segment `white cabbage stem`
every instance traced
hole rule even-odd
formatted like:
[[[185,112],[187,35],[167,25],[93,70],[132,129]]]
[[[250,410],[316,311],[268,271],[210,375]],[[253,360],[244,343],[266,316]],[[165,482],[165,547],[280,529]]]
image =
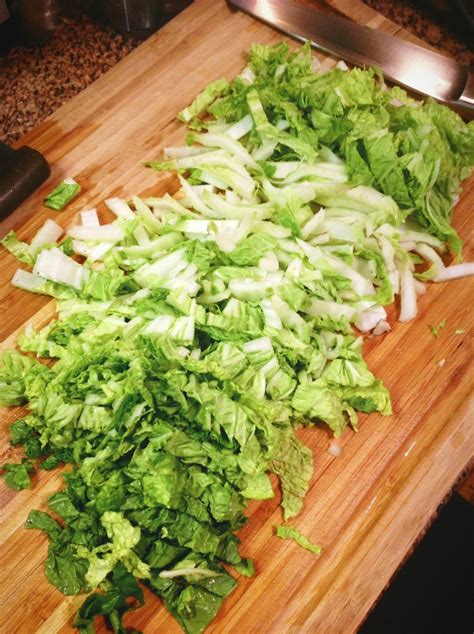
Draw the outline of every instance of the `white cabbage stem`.
[[[409,264],[406,257],[399,267],[400,275],[400,279],[401,291],[400,295],[401,301],[401,309],[398,321],[405,322],[412,320],[417,315],[417,304],[415,282],[412,272],[410,271]]]
[[[441,282],[459,278],[467,276],[474,275],[474,261],[469,263],[464,263],[443,268],[443,269],[439,271],[434,279],[437,282]]]
[[[30,253],[34,255],[40,248],[47,244],[54,243],[64,232],[63,228],[51,219],[48,218],[33,238],[30,245]]]
[[[425,294],[427,290],[426,285],[422,282],[420,280],[414,279],[415,291],[418,296],[421,295]]]
[[[373,330],[372,334],[375,336],[378,336],[390,331],[391,327],[387,320],[380,320]]]

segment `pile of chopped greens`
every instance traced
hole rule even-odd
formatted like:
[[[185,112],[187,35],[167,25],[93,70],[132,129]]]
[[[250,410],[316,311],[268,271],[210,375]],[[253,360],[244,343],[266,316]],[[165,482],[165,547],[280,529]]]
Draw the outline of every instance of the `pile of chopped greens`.
[[[11,426],[12,444],[23,446],[26,458],[21,464],[4,466],[6,482],[14,488],[26,488],[35,463],[46,470],[67,462],[73,467],[64,473],[66,487],[48,499],[52,515],[32,510],[26,527],[44,530],[51,539],[45,569],[49,581],[66,594],[91,592],[74,621],[81,632],[92,632],[94,616],[104,613],[115,632],[124,632],[123,614],[144,601],[137,578],[158,594],[187,633],[203,632],[237,582],[228,570],[251,576],[254,564],[240,554],[236,531],[245,524],[248,500],[272,498],[274,493],[268,474],[279,476],[285,521],[300,512],[312,473],[312,453],[295,436],[296,427],[322,421],[338,436],[348,424],[357,427],[357,412],[391,414],[389,393],[364,362],[361,337],[354,330],[379,334],[390,329],[384,308],[400,293],[402,322],[416,316],[416,296],[425,290],[424,281],[449,279],[471,272],[472,264],[446,267],[440,256],[447,244],[458,254],[461,241],[450,224],[452,206],[474,159],[474,129],[442,105],[412,101],[398,88],[388,90],[372,70],[348,69],[342,64],[328,73],[316,73],[308,47],[291,54],[285,45],[252,47],[248,67],[231,83],[221,79],[210,86],[180,115],[190,129],[187,146],[165,148],[164,159],[148,165],[156,170],[177,170],[182,187],[177,197],[105,201],[117,219],[102,225],[95,210],[81,211],[80,224],[70,227],[61,243],[62,227],[49,219],[28,246],[11,233],[3,239],[3,245],[34,271],[18,270],[12,281],[17,287],[57,299],[57,318],[40,331],[27,326],[16,350],[4,351],[0,364],[1,405],[26,405],[29,413]],[[276,532],[318,552],[295,528],[285,525]],[[56,360],[46,365],[34,357]]]

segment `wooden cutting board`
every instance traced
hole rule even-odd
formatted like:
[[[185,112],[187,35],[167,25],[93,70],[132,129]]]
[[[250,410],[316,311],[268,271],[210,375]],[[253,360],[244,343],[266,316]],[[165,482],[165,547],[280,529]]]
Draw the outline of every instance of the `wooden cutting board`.
[[[342,435],[343,455],[336,460],[327,453],[329,433],[318,428],[304,430],[300,436],[315,452],[315,471],[303,513],[293,522],[325,551],[318,557],[272,535],[273,527],[282,521],[277,499],[250,505],[248,525],[240,532],[243,555],[255,558],[257,574],[253,579],[242,579],[208,632],[219,633],[297,633],[347,634],[355,631],[472,455],[473,435],[469,406],[473,380],[469,334],[472,327],[473,280],[466,279],[432,286],[420,300],[418,319],[407,325],[397,324],[387,337],[366,340],[365,349],[371,369],[384,380],[393,395],[394,415],[388,418],[372,415],[362,420],[358,434],[348,430]],[[231,11],[223,1],[199,0],[22,140],[43,152],[52,167],[52,176],[42,188],[2,224],[2,234],[12,226],[28,241],[48,216],[69,227],[79,210],[95,205],[106,217],[102,201],[109,196],[161,195],[176,188],[175,178],[144,169],[140,163],[159,156],[163,146],[181,142],[185,132],[175,116],[209,82],[223,75],[231,78],[244,66],[245,52],[253,42],[275,43],[283,36],[242,13]],[[1,486],[0,497],[2,511],[0,631],[11,634],[72,632],[71,617],[84,597],[65,597],[47,583],[42,571],[48,543],[39,532],[22,529],[30,508],[46,509],[46,498],[62,485],[59,473],[42,472],[35,477],[33,490],[16,493]],[[0,334],[4,347],[11,347],[25,323],[43,324],[53,316],[53,304],[45,298],[15,290],[8,284],[18,264],[2,249],[0,253]],[[127,622],[147,634],[180,632],[178,625],[154,595],[146,591],[146,606],[128,617]],[[56,214],[40,205],[45,193],[66,176],[75,176],[84,190],[66,211]],[[361,3],[333,0],[329,2],[365,25],[407,37],[398,27]],[[454,224],[466,242],[464,256],[472,261],[472,208],[474,196],[472,179],[456,207]],[[2,464],[19,455],[8,447],[8,425],[22,413],[19,409],[1,411],[0,450]],[[427,326],[447,319],[446,328],[436,340]],[[336,62],[318,55],[326,68]],[[465,328],[464,334],[454,334],[455,328]]]

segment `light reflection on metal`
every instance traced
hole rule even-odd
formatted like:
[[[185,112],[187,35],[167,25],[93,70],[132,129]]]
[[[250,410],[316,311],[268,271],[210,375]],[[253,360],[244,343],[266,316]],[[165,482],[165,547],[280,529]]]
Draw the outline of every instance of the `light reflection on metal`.
[[[262,19],[271,22],[274,20],[275,16],[272,5],[266,0],[256,0],[257,9]]]

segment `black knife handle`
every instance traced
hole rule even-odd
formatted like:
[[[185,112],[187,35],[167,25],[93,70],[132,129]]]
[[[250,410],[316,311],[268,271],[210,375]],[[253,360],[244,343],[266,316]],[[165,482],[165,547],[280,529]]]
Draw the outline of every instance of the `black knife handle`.
[[[0,220],[4,219],[36,190],[50,175],[50,167],[45,158],[37,151],[29,147],[25,146],[15,150],[0,141]]]

